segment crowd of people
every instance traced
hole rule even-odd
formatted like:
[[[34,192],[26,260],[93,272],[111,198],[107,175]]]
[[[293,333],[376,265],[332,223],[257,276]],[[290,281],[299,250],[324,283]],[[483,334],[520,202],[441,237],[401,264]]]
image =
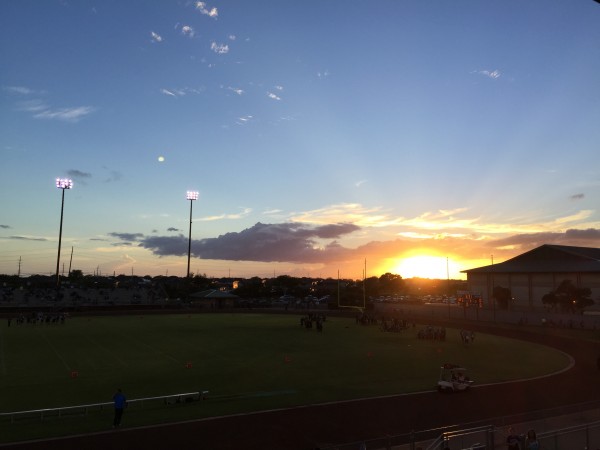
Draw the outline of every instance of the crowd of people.
[[[441,341],[445,341],[446,337],[446,331],[445,327],[436,326],[436,327],[429,325],[426,326],[418,331],[417,336],[419,339]]]
[[[8,327],[10,327],[14,319],[15,325],[21,325],[26,324],[31,325],[54,324],[65,324],[67,313],[59,312],[61,313],[34,312],[30,312],[32,313],[24,314],[22,313],[15,317],[9,316],[7,319]]]
[[[538,450],[541,448],[535,430],[531,429],[527,431],[525,435],[516,434],[514,428],[510,426],[506,440],[507,450]]]
[[[380,327],[381,331],[388,332],[399,332],[408,329],[410,325],[409,321],[405,319],[394,317],[382,317],[380,321]],[[415,326],[414,321],[412,324],[413,328]]]
[[[360,312],[355,315],[355,321],[357,325],[379,325],[380,330],[386,332],[398,332],[407,329],[412,326],[415,327],[415,323],[410,321],[406,318],[395,315],[388,315],[390,316],[383,315],[378,317],[371,313],[365,312]]]
[[[322,314],[313,312],[309,312],[306,316],[302,316],[300,319],[300,326],[308,330],[313,328],[313,322],[318,332],[323,332],[323,325],[326,320],[325,314]]]
[[[367,311],[364,311],[357,313],[355,317],[355,321],[357,325],[370,325],[377,324],[378,322],[376,317],[372,314],[365,312]]]

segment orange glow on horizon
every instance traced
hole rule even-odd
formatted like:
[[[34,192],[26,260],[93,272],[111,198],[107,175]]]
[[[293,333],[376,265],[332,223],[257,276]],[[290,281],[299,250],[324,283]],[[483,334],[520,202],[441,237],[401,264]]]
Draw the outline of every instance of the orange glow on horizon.
[[[400,275],[403,278],[417,278],[440,279],[466,279],[466,274],[462,274],[461,271],[466,269],[461,264],[451,258],[424,253],[412,253],[412,254],[400,257],[390,262],[388,272]]]

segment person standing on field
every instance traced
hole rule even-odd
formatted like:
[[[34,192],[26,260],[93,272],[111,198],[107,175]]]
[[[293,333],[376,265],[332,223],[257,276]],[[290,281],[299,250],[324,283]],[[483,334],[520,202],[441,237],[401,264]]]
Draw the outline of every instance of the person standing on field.
[[[119,427],[121,425],[121,421],[124,408],[126,407],[127,401],[125,396],[120,388],[119,388],[113,396],[115,414],[114,417],[113,428]]]

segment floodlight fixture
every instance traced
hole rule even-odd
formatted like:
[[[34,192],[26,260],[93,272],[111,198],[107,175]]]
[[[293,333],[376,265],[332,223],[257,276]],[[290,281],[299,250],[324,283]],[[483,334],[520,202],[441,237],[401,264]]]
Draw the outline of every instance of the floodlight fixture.
[[[73,182],[71,179],[63,178],[56,178],[56,187],[62,190],[61,210],[60,219],[59,237],[58,246],[58,251],[56,269],[56,283],[57,291],[60,287],[60,275],[59,271],[60,263],[61,245],[62,237],[63,217],[64,207],[64,196],[65,190],[73,188]]]
[[[199,192],[195,191],[187,191],[186,195],[186,199],[189,200],[198,200],[199,196]]]
[[[73,181],[70,179],[57,178],[56,181],[56,187],[60,189],[71,189],[73,186]]]
[[[190,201],[190,217],[189,228],[188,249],[187,272],[187,278],[191,277],[190,276],[190,270],[191,248],[191,243],[192,221],[192,209],[193,201],[198,200],[199,196],[199,192],[195,191],[187,191],[186,195],[186,199]]]

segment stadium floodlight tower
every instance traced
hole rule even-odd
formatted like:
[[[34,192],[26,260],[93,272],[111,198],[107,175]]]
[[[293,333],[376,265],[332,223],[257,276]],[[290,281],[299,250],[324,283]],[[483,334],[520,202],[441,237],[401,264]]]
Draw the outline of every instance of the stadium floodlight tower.
[[[195,191],[187,191],[186,195],[186,199],[190,201],[190,216],[189,231],[188,248],[187,271],[187,278],[191,277],[190,276],[190,269],[191,247],[191,243],[192,221],[192,209],[193,201],[198,200],[199,196],[199,192]]]
[[[60,287],[60,277],[59,270],[60,262],[61,244],[62,236],[63,216],[64,206],[65,190],[73,188],[73,181],[70,179],[60,178],[56,178],[56,187],[62,190],[61,212],[60,219],[59,237],[58,246],[58,251],[56,269],[56,284],[58,290]]]

